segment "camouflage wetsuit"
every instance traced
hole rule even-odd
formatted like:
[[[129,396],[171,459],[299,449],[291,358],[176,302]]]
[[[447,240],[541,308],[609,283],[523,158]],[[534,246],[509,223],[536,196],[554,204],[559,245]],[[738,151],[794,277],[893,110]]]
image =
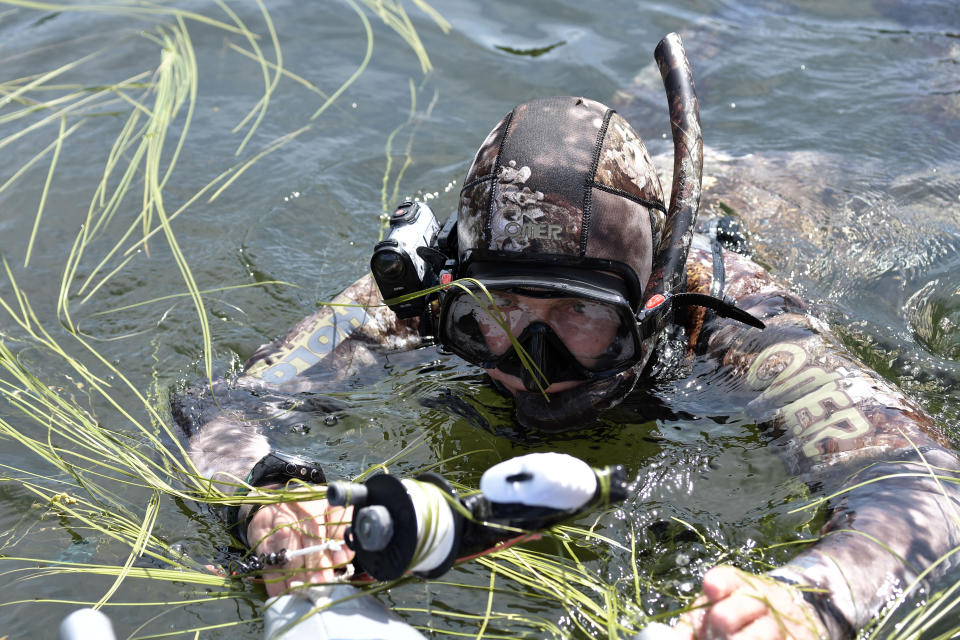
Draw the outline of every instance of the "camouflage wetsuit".
[[[768,327],[760,332],[730,320],[712,317],[698,307],[685,316],[688,362],[696,358],[699,381],[712,387],[728,409],[741,411],[745,417],[764,428],[773,449],[796,474],[836,488],[857,486],[835,500],[821,541],[772,574],[787,582],[813,585],[827,591],[812,597],[832,637],[847,637],[871,620],[890,599],[909,586],[920,573],[960,543],[960,523],[955,516],[960,496],[955,484],[934,478],[960,471],[958,456],[928,415],[898,389],[855,359],[799,300],[749,258],[723,250],[724,295],[763,320]],[[266,439],[250,421],[278,418],[288,410],[290,394],[321,393],[378,361],[379,352],[414,348],[421,343],[414,321],[400,321],[384,306],[369,275],[346,289],[335,301],[368,306],[323,308],[299,323],[286,337],[260,348],[246,363],[243,375],[232,384],[233,392],[256,392],[261,402],[249,412],[206,414],[199,400],[182,398],[174,405],[177,416],[191,437],[191,455],[203,473],[212,477],[219,471],[242,478],[269,449]],[[702,238],[694,242],[687,261],[688,290],[709,293],[715,270],[711,248]],[[264,382],[281,378],[287,381],[279,384]],[[225,395],[220,406],[231,405]]]

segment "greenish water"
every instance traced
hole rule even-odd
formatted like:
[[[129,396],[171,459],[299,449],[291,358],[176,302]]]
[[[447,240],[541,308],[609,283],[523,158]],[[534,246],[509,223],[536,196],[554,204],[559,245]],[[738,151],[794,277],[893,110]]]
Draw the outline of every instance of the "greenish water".
[[[213,201],[201,197],[173,222],[173,230],[200,290],[272,280],[292,282],[207,294],[215,372],[226,372],[360,276],[379,233],[381,210],[410,195],[427,199],[441,217],[455,208],[461,179],[488,129],[518,102],[543,95],[580,94],[612,104],[637,127],[654,153],[669,153],[668,120],[661,88],[649,80],[653,46],[667,32],[680,31],[694,69],[707,145],[723,153],[775,158],[751,176],[803,213],[786,225],[767,211],[741,209],[763,262],[805,296],[857,354],[919,400],[954,437],[960,424],[960,259],[960,9],[954,1],[740,2],[690,0],[682,2],[432,2],[451,27],[447,34],[411,1],[404,5],[434,68],[428,74],[406,41],[367,8],[373,51],[364,71],[321,116],[310,120],[325,99],[289,78],[279,79],[265,115],[242,153],[236,153],[250,125],[232,133],[273,79],[233,47],[252,48],[245,36],[186,19],[199,68],[197,101],[184,147],[162,193],[167,212],[173,212],[222,172],[308,124],[310,128],[250,167]],[[422,435],[424,442],[393,466],[399,474],[459,455],[440,470],[455,481],[475,486],[483,469],[503,458],[539,449],[571,452],[597,465],[623,463],[636,478],[636,492],[622,508],[599,516],[597,531],[627,547],[598,544],[578,551],[624,602],[635,601],[647,613],[669,611],[694,590],[702,569],[724,559],[752,566],[783,560],[788,552],[756,550],[811,534],[822,514],[788,513],[810,493],[784,470],[753,425],[715,421],[709,394],[692,400],[698,419],[617,424],[636,415],[616,412],[604,428],[551,441],[518,438],[505,404],[474,370],[432,349],[391,357],[392,368],[372,373],[340,396],[349,405],[331,426],[320,415],[307,420],[308,435],[276,433],[277,440],[320,459],[331,477],[351,476],[398,453]],[[96,313],[186,290],[162,232],[87,301],[77,291],[124,232],[143,197],[133,190],[71,278],[71,316],[92,343],[162,410],[170,390],[204,375],[203,339],[190,299],[180,297],[105,315]],[[0,195],[0,250],[45,326],[58,335],[57,295],[66,259],[131,105],[120,100],[85,112],[85,121],[62,146],[28,267],[23,263],[51,162],[49,154]],[[43,73],[95,52],[97,56],[60,75],[55,83],[103,86],[158,68],[162,47],[146,36],[175,21],[168,16],[117,16],[100,12],[34,11],[0,3],[0,53],[4,80]],[[285,66],[329,95],[363,62],[367,45],[363,21],[347,3],[269,2]],[[70,522],[48,514],[22,486],[0,484],[0,529],[4,555],[116,565],[128,550],[107,537],[75,532]],[[48,637],[71,605],[11,604],[24,598],[98,600],[112,579],[71,575],[18,581],[13,573],[0,589],[0,626],[11,637]],[[237,582],[240,598],[176,606],[107,608],[122,637],[170,632],[254,618],[265,596],[258,588]],[[405,584],[382,598],[405,611],[412,623],[476,635],[480,623],[445,614],[484,612],[487,593],[445,584]],[[164,500],[154,533],[200,560],[213,559],[226,538],[218,519],[191,503]],[[25,367],[115,429],[124,429],[125,417],[78,385],[61,364],[32,345],[4,314],[0,330]],[[570,613],[501,576],[493,609],[545,618],[578,638]],[[57,137],[57,119],[0,148],[0,185]],[[121,603],[196,599],[195,585],[129,579],[113,599]],[[253,3],[230,3],[272,62],[277,56],[259,8]],[[51,476],[50,467],[11,440],[0,441],[0,463]],[[4,139],[44,116],[7,122],[3,116],[27,105],[0,93],[0,134]],[[448,582],[487,587],[490,571],[474,562],[448,575]],[[259,638],[257,624],[202,632],[201,637]],[[229,17],[213,2],[163,4],[228,21]],[[528,627],[499,620],[486,627],[490,635],[520,636]],[[0,415],[26,432],[44,433],[7,405]],[[136,509],[148,495],[133,487],[119,498]],[[134,394],[120,390],[120,407],[138,406]],[[636,565],[629,549],[636,535]]]

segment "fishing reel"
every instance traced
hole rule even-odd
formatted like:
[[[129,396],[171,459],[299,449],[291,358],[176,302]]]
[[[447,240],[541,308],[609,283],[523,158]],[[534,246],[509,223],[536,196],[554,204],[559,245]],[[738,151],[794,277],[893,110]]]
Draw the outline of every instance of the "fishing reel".
[[[354,506],[353,520],[344,541],[356,554],[354,564],[376,580],[393,580],[410,573],[428,579],[439,577],[461,558],[486,550],[501,542],[574,518],[594,508],[622,501],[627,496],[627,483],[624,469],[620,465],[596,470],[573,456],[555,453],[535,453],[505,461],[487,470],[481,479],[480,492],[461,498],[441,476],[433,473],[422,474],[413,479],[401,479],[385,474],[374,476],[363,483],[333,482],[327,488],[327,499],[334,506]]]

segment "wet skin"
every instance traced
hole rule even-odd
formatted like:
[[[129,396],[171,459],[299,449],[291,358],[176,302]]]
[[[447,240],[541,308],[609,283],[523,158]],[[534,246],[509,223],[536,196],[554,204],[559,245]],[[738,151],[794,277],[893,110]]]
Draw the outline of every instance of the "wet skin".
[[[246,533],[257,553],[268,554],[283,550],[294,551],[333,540],[342,541],[346,528],[352,520],[352,508],[331,507],[326,500],[320,499],[270,505],[258,510],[251,520]],[[286,565],[264,573],[263,579],[268,595],[272,597],[286,593],[295,588],[306,583],[321,584],[335,582],[340,571],[350,563],[355,553],[344,545],[340,548],[324,552],[319,552],[289,560]]]

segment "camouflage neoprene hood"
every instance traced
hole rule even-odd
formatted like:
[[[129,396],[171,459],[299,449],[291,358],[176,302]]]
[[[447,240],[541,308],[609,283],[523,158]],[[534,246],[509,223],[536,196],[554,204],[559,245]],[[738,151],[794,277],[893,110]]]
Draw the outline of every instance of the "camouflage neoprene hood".
[[[662,189],[647,150],[637,133],[620,115],[596,101],[577,97],[548,97],[519,105],[499,122],[483,142],[468,173],[461,194],[458,216],[459,257],[462,262],[472,254],[493,251],[500,262],[514,255],[528,257],[557,257],[570,264],[615,261],[628,267],[642,289],[651,277],[652,257],[662,241],[666,215]]]

